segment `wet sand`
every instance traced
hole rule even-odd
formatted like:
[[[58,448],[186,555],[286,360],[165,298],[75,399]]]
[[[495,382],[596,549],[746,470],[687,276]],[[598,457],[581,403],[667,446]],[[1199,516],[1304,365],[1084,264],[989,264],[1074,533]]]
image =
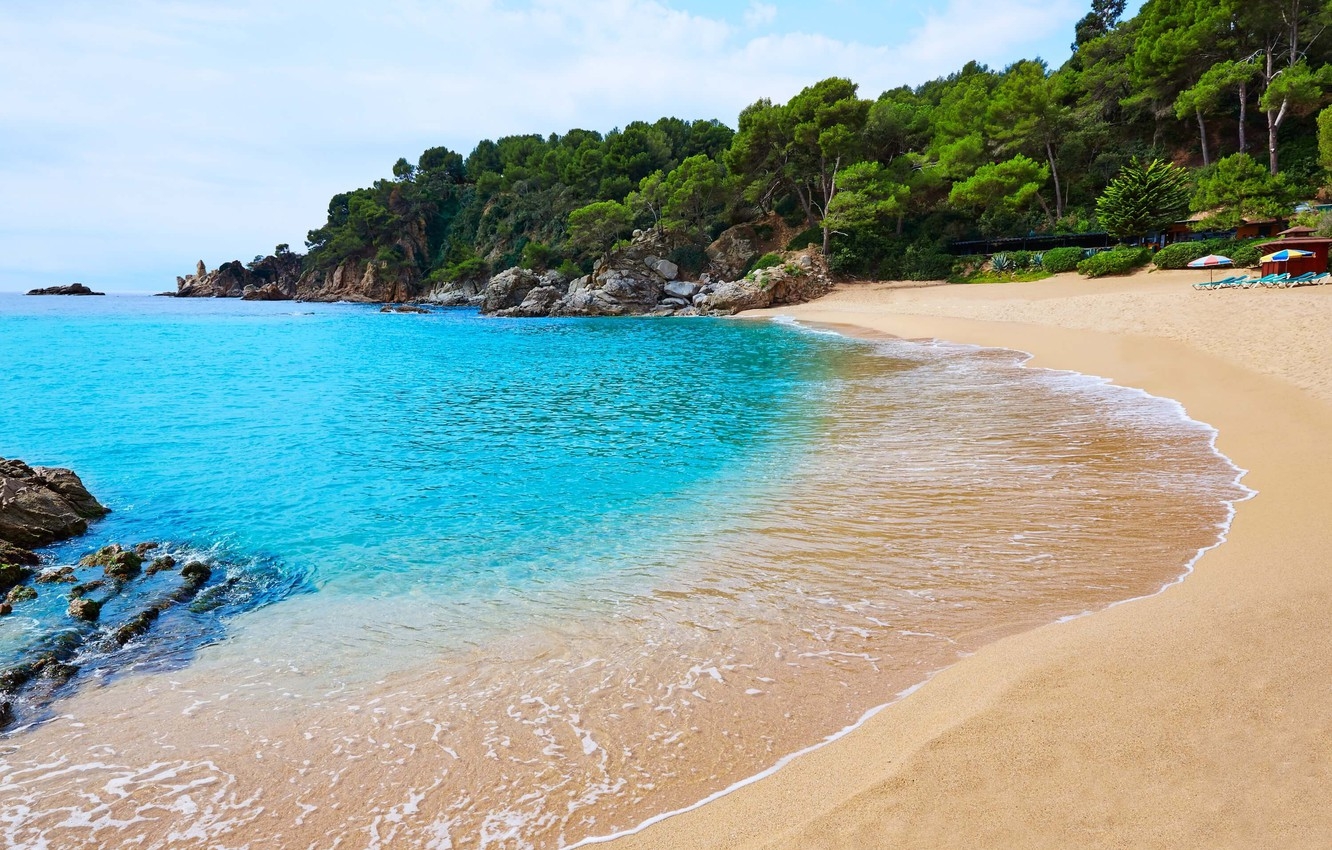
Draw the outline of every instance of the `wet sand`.
[[[1328,847],[1332,841],[1332,530],[1332,287],[1199,293],[1188,286],[1199,274],[1147,273],[1110,281],[1087,281],[1070,274],[1029,284],[903,288],[880,284],[845,287],[812,304],[761,312],[869,332],[1023,349],[1036,355],[1031,365],[1076,370],[1181,401],[1192,417],[1219,428],[1217,447],[1250,473],[1244,482],[1259,494],[1239,507],[1227,542],[1203,556],[1190,578],[1155,596],[997,641],[958,663],[836,742],[807,754],[772,776],[611,844],[618,848],[1151,847]]]

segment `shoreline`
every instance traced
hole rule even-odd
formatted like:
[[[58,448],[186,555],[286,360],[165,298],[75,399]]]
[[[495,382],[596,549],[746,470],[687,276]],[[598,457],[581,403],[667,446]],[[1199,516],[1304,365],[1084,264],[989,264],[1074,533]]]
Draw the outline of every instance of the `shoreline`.
[[[1332,433],[1332,382],[1310,387],[1303,374],[1282,374],[1284,360],[1249,351],[1245,365],[1217,356],[1180,329],[1182,314],[1122,315],[1125,297],[1152,309],[1162,296],[1188,311],[1186,274],[1140,275],[1108,285],[1066,277],[1006,287],[845,288],[809,304],[743,314],[828,326],[853,334],[932,339],[1028,352],[1028,367],[1077,371],[1178,402],[1189,417],[1214,427],[1213,448],[1242,472],[1251,497],[1236,504],[1219,543],[1201,551],[1181,577],[1153,594],[1001,639],[954,663],[846,730],[683,812],[659,816],[630,833],[596,840],[610,847],[879,847],[901,841],[913,846],[1226,846],[1278,842],[1283,846],[1325,846],[1332,837],[1332,814],[1318,803],[1332,776],[1332,760],[1318,744],[1332,732],[1326,702],[1332,640],[1318,633],[1332,584],[1318,569],[1331,547],[1332,464],[1318,452],[1321,437]],[[1038,302],[1083,301],[1093,315],[1099,302],[1113,301],[1108,329],[1084,328]],[[1312,343],[1332,337],[1332,313],[1315,314]],[[1274,319],[1263,327],[1272,350],[1291,346]],[[1252,301],[1233,306],[1238,321],[1254,320]],[[1284,685],[1283,699],[1262,699],[1273,678]],[[1200,320],[1215,322],[1215,303],[1200,302]],[[1305,760],[1303,779],[1282,767]],[[1282,583],[1263,582],[1280,563]],[[1224,339],[1230,327],[1209,327]],[[1255,635],[1254,618],[1268,628]]]

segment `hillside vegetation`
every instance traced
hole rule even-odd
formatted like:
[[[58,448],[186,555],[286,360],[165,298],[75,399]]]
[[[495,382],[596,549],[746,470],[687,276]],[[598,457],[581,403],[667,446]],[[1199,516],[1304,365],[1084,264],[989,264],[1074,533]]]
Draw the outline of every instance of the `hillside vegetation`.
[[[1125,0],[1098,0],[1076,28],[1073,56],[1059,69],[1032,58],[998,70],[972,62],[947,77],[865,98],[853,81],[833,77],[811,85],[783,104],[763,99],[742,110],[734,130],[718,120],[636,122],[604,134],[582,129],[481,141],[467,156],[438,146],[392,166],[392,177],[332,198],[326,223],[308,233],[306,272],[326,273],[345,263],[365,263],[422,284],[488,276],[508,267],[559,268],[570,276],[636,229],[660,226],[689,236],[696,253],[726,227],[776,213],[799,232],[791,247],[818,244],[837,273],[871,277],[931,276],[950,267],[940,253],[947,241],[1012,234],[1074,234],[1104,229],[1096,203],[1125,165],[1163,160],[1189,169],[1181,190],[1194,209],[1209,213],[1199,228],[1225,228],[1244,218],[1284,212],[1322,190],[1332,163],[1332,110],[1324,110],[1332,83],[1332,3],[1295,0],[1149,0],[1136,17],[1120,21]],[[682,268],[699,265],[680,255]]]

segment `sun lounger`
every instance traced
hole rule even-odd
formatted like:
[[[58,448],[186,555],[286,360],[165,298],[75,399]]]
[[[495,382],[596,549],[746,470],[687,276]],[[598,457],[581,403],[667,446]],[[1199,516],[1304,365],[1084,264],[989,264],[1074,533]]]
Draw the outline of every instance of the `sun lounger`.
[[[1316,277],[1316,273],[1308,272],[1295,277],[1286,279],[1277,283],[1276,285],[1284,288],[1302,285],[1312,280]]]
[[[1238,285],[1247,280],[1247,275],[1240,275],[1212,281],[1200,282],[1193,284],[1193,288],[1201,290],[1225,288]]]
[[[1332,274],[1326,272],[1319,274],[1312,274],[1306,279],[1292,284],[1296,286],[1320,285],[1332,283]]]
[[[1284,281],[1289,280],[1291,274],[1287,273],[1269,275],[1255,279],[1246,284],[1244,288],[1251,288],[1255,286],[1270,287],[1282,285]]]

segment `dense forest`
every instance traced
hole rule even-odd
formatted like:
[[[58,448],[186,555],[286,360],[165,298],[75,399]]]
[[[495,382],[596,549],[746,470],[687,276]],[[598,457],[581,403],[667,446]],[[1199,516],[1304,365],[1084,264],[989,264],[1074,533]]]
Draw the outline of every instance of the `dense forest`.
[[[635,229],[657,226],[687,234],[697,246],[674,258],[687,269],[709,240],[731,225],[778,214],[798,234],[790,247],[821,244],[834,272],[869,277],[943,277],[951,261],[942,252],[949,241],[1014,234],[1076,234],[1107,230],[1105,190],[1127,166],[1150,170],[1149,163],[1183,166],[1176,189],[1199,216],[1198,229],[1225,229],[1246,218],[1285,213],[1324,190],[1332,167],[1332,35],[1332,3],[1327,0],[1148,0],[1136,16],[1121,21],[1126,0],[1097,0],[1075,29],[1072,57],[1056,70],[1036,58],[996,70],[973,62],[947,77],[865,98],[851,80],[832,78],[813,84],[783,104],[761,99],[740,113],[736,130],[717,120],[636,122],[604,134],[588,130],[483,140],[466,156],[439,146],[394,164],[391,177],[332,198],[326,224],[308,233],[306,270],[325,271],[347,261],[370,262],[432,282],[479,278],[514,265],[575,273]]]

